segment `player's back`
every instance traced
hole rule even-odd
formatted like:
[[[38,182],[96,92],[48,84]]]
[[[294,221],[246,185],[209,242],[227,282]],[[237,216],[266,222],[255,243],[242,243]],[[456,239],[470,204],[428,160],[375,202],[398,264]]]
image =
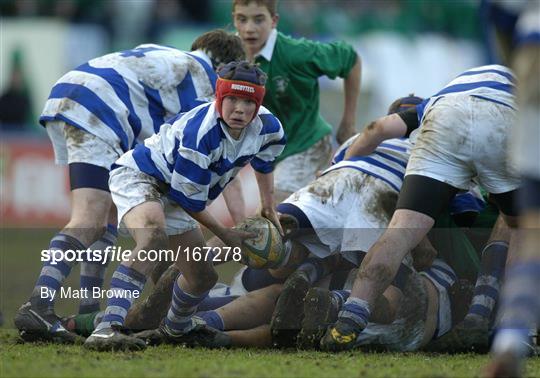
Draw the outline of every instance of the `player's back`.
[[[515,109],[515,77],[512,71],[507,67],[500,65],[488,65],[472,68],[462,73],[447,84],[443,89],[424,101],[424,102],[416,107],[419,115],[419,120],[423,117],[428,107],[434,104],[441,98],[451,96],[467,95],[483,99],[504,105]]]
[[[338,149],[333,160],[333,165],[326,170],[323,174],[337,169],[348,168],[356,169],[369,175],[382,180],[399,192],[402,184],[412,145],[407,138],[397,138],[388,140],[380,144],[373,153],[365,156],[357,156],[345,160],[344,157],[347,150],[357,136],[353,136]]]
[[[196,53],[187,53],[173,48],[157,45],[140,45],[136,49],[113,53],[90,60],[64,75],[54,86],[40,118],[42,124],[50,120],[62,120],[108,141],[115,140],[120,144],[123,152],[133,147],[135,143],[155,133],[168,118],[180,112],[188,111],[205,102],[212,100],[214,92],[216,76],[209,62]]]

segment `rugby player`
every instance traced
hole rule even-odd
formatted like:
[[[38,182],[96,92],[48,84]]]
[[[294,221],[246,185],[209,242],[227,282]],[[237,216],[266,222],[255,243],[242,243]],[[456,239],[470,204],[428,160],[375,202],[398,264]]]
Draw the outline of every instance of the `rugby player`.
[[[194,41],[191,52],[184,52],[173,48],[150,44],[139,46],[132,50],[113,53],[92,60],[67,73],[53,87],[40,118],[40,123],[45,126],[54,148],[56,163],[69,166],[72,210],[69,222],[50,242],[50,251],[102,250],[116,243],[116,209],[112,209],[112,202],[108,184],[109,172],[114,161],[141,141],[157,132],[166,119],[181,112],[185,112],[213,98],[216,76],[214,70],[218,64],[243,58],[243,51],[239,38],[221,30],[215,30],[202,35]],[[75,262],[61,261],[56,265],[45,262],[29,301],[20,308],[15,319],[15,324],[24,338],[73,342],[75,337],[64,329],[54,311],[54,297],[41,294],[59,291]],[[81,288],[101,287],[106,267],[97,255],[95,261],[83,262],[81,268]],[[82,314],[99,310],[99,298],[85,298],[78,309]]]
[[[258,67],[245,61],[228,63],[218,71],[219,77],[216,84],[216,100],[179,115],[161,126],[159,132],[120,157],[111,172],[109,184],[113,200],[118,210],[118,218],[127,228],[137,243],[131,261],[124,262],[118,267],[111,280],[111,289],[133,293],[142,291],[147,277],[155,264],[138,258],[138,250],[166,249],[170,238],[171,244],[187,247],[187,253],[178,257],[176,263],[182,273],[175,279],[171,306],[158,332],[169,343],[183,343],[191,338],[207,336],[210,344],[216,334],[213,329],[195,321],[193,317],[198,305],[217,281],[217,274],[211,261],[196,261],[190,254],[189,248],[205,246],[205,241],[198,224],[204,225],[229,247],[240,247],[243,240],[254,235],[243,231],[227,228],[212,216],[206,208],[207,204],[216,198],[242,167],[250,163],[256,173],[262,206],[261,214],[274,222],[281,231],[273,200],[273,162],[285,146],[284,132],[278,119],[262,106],[266,76]],[[144,348],[145,344],[138,339],[121,333],[125,318],[134,300],[134,295],[109,299],[102,321],[84,343],[86,347],[99,350]]]
[[[526,356],[530,354],[532,341],[530,337],[540,325],[540,254],[540,171],[540,88],[540,27],[539,19],[540,11],[540,2],[530,2],[518,21],[517,28],[517,48],[515,52],[513,65],[519,83],[517,96],[520,107],[519,120],[514,130],[514,139],[511,154],[512,161],[516,164],[524,180],[523,188],[520,194],[521,209],[520,224],[523,241],[522,248],[518,250],[514,261],[508,270],[502,293],[498,327],[492,346],[492,360],[484,372],[487,377],[515,377],[523,375],[523,363]]]
[[[328,329],[320,345],[326,350],[342,350],[354,347],[354,342],[367,324],[376,300],[392,281],[402,260],[412,248],[420,242],[432,227],[435,219],[459,190],[468,190],[474,177],[491,194],[491,198],[496,202],[507,225],[515,227],[517,213],[514,201],[515,192],[521,182],[513,170],[505,164],[505,159],[508,131],[515,117],[514,88],[514,75],[507,67],[495,65],[474,68],[461,74],[439,92],[416,107],[403,112],[378,119],[369,125],[349,149],[346,156],[368,155],[385,139],[414,135],[410,138],[415,140],[397,205],[388,229],[371,248],[363,262],[349,298],[343,306],[337,323]]]

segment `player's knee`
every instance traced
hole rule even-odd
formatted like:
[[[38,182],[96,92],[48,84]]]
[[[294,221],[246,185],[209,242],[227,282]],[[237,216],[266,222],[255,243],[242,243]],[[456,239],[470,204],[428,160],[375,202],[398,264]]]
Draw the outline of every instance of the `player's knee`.
[[[167,249],[168,245],[168,237],[164,229],[160,228],[146,227],[144,229],[139,231],[137,237],[137,241],[138,247],[147,250],[153,249],[156,250],[160,250]],[[146,224],[150,227],[151,225]]]
[[[218,279],[218,273],[213,269],[204,269],[199,271],[195,274],[191,275],[189,278],[190,284],[197,288],[199,292],[200,291],[208,291],[214,286]]]

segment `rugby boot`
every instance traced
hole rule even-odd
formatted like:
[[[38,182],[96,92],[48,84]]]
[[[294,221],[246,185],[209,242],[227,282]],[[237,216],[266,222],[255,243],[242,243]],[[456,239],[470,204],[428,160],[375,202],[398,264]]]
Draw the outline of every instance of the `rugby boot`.
[[[144,350],[146,346],[145,342],[135,337],[125,334],[125,329],[121,326],[113,324],[111,327],[107,327],[93,332],[86,340],[83,346],[88,349],[99,351],[137,351]]]
[[[272,317],[270,325],[273,346],[281,348],[295,347],[296,343],[296,338],[302,326],[302,321],[304,317],[304,299],[310,287],[310,283],[306,274],[302,271],[296,271],[287,279],[283,286],[282,292],[278,298]]]
[[[337,321],[339,309],[337,301],[332,296],[331,292],[325,289],[319,288],[311,288],[308,292],[304,300],[304,317],[301,330],[297,337],[297,347],[300,349],[319,349],[320,341],[328,327]]]
[[[49,314],[42,314],[32,308],[29,301],[19,308],[14,319],[14,323],[19,332],[21,339],[27,342],[48,342],[64,344],[83,344],[84,338],[76,334],[65,329],[59,317],[53,313]]]
[[[340,319],[332,326],[328,327],[323,337],[320,342],[320,347],[322,351],[336,352],[349,350],[354,348],[357,339],[361,331],[352,321],[348,321],[345,319]]]
[[[194,319],[195,324],[192,329],[185,333],[178,334],[173,331],[166,325],[162,323],[158,329],[143,331],[133,335],[138,338],[150,346],[155,346],[163,344],[182,345],[189,347],[222,348],[226,348],[232,346],[232,341],[229,335],[224,332],[220,331],[209,326],[202,321]]]

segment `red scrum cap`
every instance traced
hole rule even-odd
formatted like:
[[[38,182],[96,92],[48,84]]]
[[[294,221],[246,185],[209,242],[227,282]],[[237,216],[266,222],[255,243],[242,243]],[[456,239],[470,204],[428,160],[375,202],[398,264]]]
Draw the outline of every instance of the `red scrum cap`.
[[[220,115],[222,114],[222,105],[223,99],[227,96],[235,96],[250,99],[256,103],[256,107],[253,118],[257,115],[264,98],[265,92],[264,85],[266,81],[266,74],[255,65],[246,61],[235,61],[229,63],[218,70],[218,79],[216,85],[216,108]]]

